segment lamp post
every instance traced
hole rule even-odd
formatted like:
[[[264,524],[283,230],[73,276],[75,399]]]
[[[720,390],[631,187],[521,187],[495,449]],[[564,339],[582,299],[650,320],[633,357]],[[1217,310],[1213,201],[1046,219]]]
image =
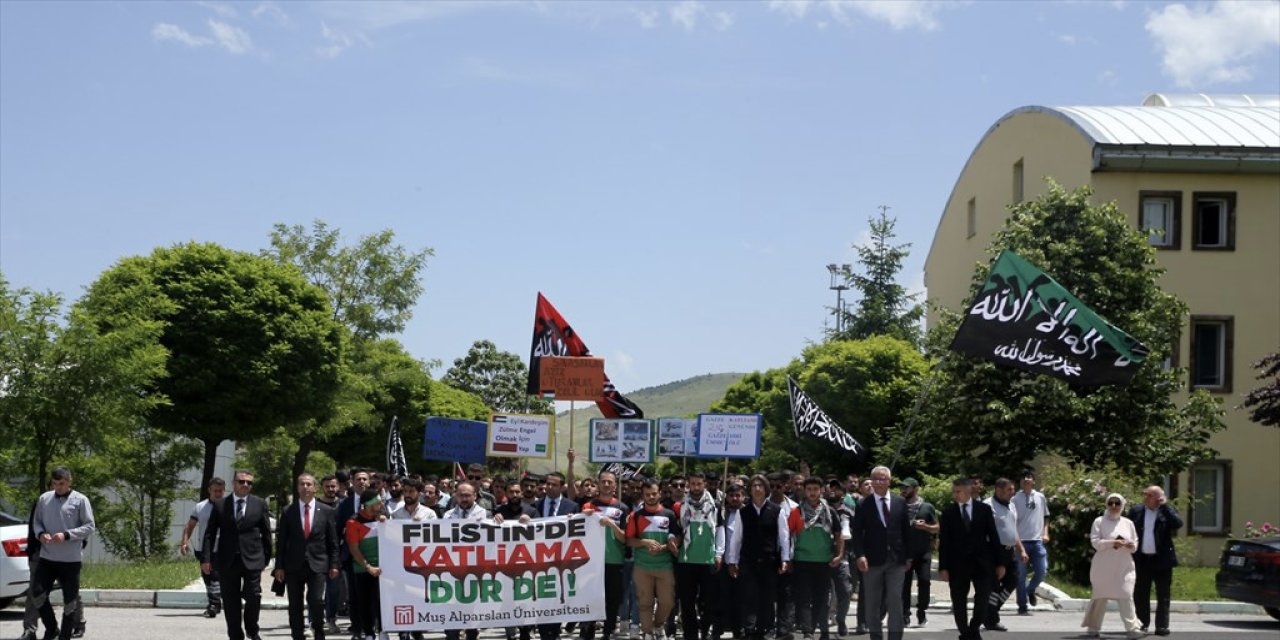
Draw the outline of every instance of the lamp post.
[[[829,289],[836,291],[837,298],[836,311],[836,333],[839,334],[843,331],[844,323],[844,307],[842,299],[843,291],[848,290],[847,278],[851,273],[851,264],[842,264],[838,265],[833,263],[826,265],[830,275],[830,284]]]

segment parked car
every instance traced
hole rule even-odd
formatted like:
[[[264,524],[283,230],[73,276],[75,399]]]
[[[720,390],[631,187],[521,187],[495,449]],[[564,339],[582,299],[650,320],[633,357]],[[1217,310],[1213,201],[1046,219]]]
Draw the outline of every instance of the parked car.
[[[0,511],[0,609],[6,607],[27,591],[30,579],[26,548],[27,544],[28,525],[25,521]]]
[[[1222,598],[1260,605],[1272,617],[1280,621],[1280,536],[1264,538],[1230,539],[1225,543],[1216,580],[1217,592]]]

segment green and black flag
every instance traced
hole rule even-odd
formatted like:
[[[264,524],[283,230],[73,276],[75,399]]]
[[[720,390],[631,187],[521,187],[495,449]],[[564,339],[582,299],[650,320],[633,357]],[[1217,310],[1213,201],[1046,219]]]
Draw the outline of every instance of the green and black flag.
[[[990,360],[995,363],[1053,376],[1082,385],[1124,384],[1129,382],[1149,352],[1145,346],[1095,313],[1051,277],[1012,252],[1006,250],[1000,254],[973,305],[968,309],[951,345],[953,350]]]

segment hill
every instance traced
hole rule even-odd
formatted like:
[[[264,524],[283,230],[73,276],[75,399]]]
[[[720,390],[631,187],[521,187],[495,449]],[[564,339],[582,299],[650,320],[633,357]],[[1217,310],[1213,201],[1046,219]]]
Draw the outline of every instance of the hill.
[[[626,397],[638,405],[648,418],[675,416],[690,416],[710,410],[710,404],[722,398],[726,389],[746,374],[740,373],[717,373],[697,376],[677,381],[624,393]],[[578,471],[583,472],[589,438],[586,427],[591,419],[602,416],[593,403],[580,403],[572,418],[574,429],[573,448],[580,454]],[[558,437],[557,454],[561,468],[564,463],[565,441],[569,437],[571,419],[568,410],[556,415],[556,425]],[[529,470],[536,473],[542,473],[556,468],[555,460],[529,460]]]

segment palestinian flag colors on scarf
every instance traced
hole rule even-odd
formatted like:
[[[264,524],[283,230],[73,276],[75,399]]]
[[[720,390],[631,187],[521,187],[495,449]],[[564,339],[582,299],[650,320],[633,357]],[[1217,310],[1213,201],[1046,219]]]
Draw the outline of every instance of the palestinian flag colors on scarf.
[[[589,350],[573,329],[543,295],[538,292],[529,368],[527,393],[531,395],[541,395],[543,390],[539,386],[539,362],[541,356],[564,356],[581,357],[590,355]],[[603,416],[608,419],[638,419],[644,417],[641,409],[617,391],[606,375],[602,392],[596,403]]]
[[[987,359],[997,364],[1045,374],[1082,385],[1127,384],[1148,354],[1148,348],[1097,314],[1051,277],[1011,251],[1003,251],[993,265],[989,276],[969,308],[951,345],[952,350]]]

